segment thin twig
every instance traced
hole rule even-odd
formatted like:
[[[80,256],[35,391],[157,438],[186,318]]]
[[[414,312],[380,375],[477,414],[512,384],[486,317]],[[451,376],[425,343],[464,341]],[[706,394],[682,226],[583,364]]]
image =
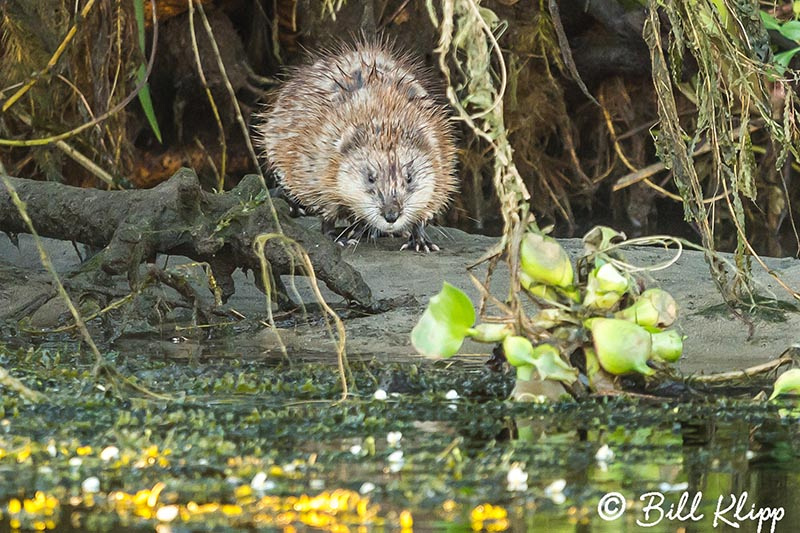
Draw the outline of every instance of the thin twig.
[[[47,137],[34,139],[20,140],[4,139],[0,138],[0,146],[13,146],[17,147],[38,146],[42,146],[75,136],[80,133],[102,122],[125,108],[139,93],[147,83],[154,63],[156,53],[158,38],[158,26],[155,20],[155,10],[153,10],[153,39],[150,56],[148,62],[145,74],[131,93],[126,96],[121,102],[101,115],[71,130],[55,135]]]
[[[118,184],[114,180],[113,176],[98,165],[82,153],[63,140],[55,141],[55,146],[91,173],[96,177],[110,186],[115,188],[119,188]],[[32,127],[33,122],[30,116],[23,112],[17,110],[17,117],[27,126]],[[89,110],[90,115],[91,117],[91,110]]]
[[[269,298],[271,291],[271,285],[268,273],[270,269],[265,257],[265,247],[268,242],[275,240],[284,244],[287,248],[287,252],[301,258],[306,275],[309,279],[309,284],[317,300],[326,313],[326,318],[325,322],[331,336],[333,336],[327,316],[334,322],[337,333],[337,360],[342,386],[342,400],[347,399],[349,393],[348,378],[350,371],[347,359],[346,348],[346,332],[342,320],[326,302],[319,288],[317,279],[309,256],[298,243],[281,233],[270,233],[257,236],[254,243],[262,268],[262,280],[267,298],[268,315],[271,327],[277,332],[271,310],[271,302]],[[285,347],[279,335],[276,335],[284,356],[288,356]]]
[[[380,21],[377,30],[379,31],[384,29],[385,27],[394,22],[394,21],[402,12],[407,6],[410,2],[410,0],[403,0],[400,5],[386,20],[382,20],[385,8],[387,4],[385,2],[382,8],[378,20]]]
[[[121,378],[124,383],[138,391],[157,399],[167,400],[171,397],[156,393],[125,378],[105,363],[83,319],[63,285],[46,250],[28,214],[25,203],[21,200],[13,186],[9,181],[4,168],[0,162],[0,177],[14,204],[33,238],[40,255],[40,261],[51,276],[58,292],[68,309],[79,330],[84,341],[89,347],[95,357],[95,366],[94,370],[96,377],[102,371],[106,372],[112,379]]]
[[[210,105],[219,131],[219,137],[221,148],[221,156],[220,171],[218,174],[218,183],[217,188],[220,193],[224,191],[224,185],[227,163],[227,143],[224,129],[219,112],[219,111],[203,70],[194,24],[194,0],[187,0],[189,8],[189,26],[192,43],[192,48],[194,55],[197,70]],[[209,38],[213,39],[213,35],[209,35]],[[215,52],[219,52],[215,47]]]
[[[237,122],[241,129],[242,135],[252,161],[254,162],[264,190],[267,190],[266,181],[251,141],[250,133],[243,117],[235,91],[232,86],[219,50],[218,44],[214,36],[213,30],[209,22],[202,4],[196,4],[197,10],[201,17],[204,28],[208,35],[210,43],[214,53],[220,73],[230,97],[233,108],[235,112]],[[276,228],[279,233],[283,233],[278,215],[269,194],[264,198],[268,206]]]
[[[254,244],[259,255],[262,269],[262,279],[267,295],[268,318],[272,328],[277,332],[271,310],[269,273],[271,269],[265,259],[264,247],[268,241],[275,240],[285,246],[287,253],[301,258],[312,290],[317,300],[326,312],[326,326],[330,329],[328,316],[334,321],[338,335],[337,348],[337,357],[343,390],[342,399],[346,399],[349,393],[348,381],[349,367],[347,363],[345,329],[340,317],[328,305],[321,293],[311,260],[299,244],[292,240],[283,233],[277,213],[269,195],[265,196],[278,233],[262,234],[257,237]],[[247,126],[245,122],[234,90],[231,84],[210,24],[204,10],[202,4],[197,4],[197,10],[200,15],[216,58],[217,64],[227,89],[250,156],[256,164],[263,187],[266,191],[266,182],[254,151]],[[286,349],[281,340],[277,334],[282,352],[286,356]]]
[[[22,382],[10,375],[6,368],[0,367],[0,384],[7,389],[16,392],[30,401],[37,404],[47,398],[41,393],[25,386]]]
[[[749,379],[755,376],[768,373],[784,365],[793,363],[796,359],[791,355],[784,355],[777,359],[741,370],[731,371],[705,375],[697,375],[691,376],[686,380],[690,383],[717,384]]]
[[[735,214],[734,208],[728,196],[728,190],[726,180],[721,180],[726,193],[726,203],[731,214],[731,218],[742,242],[750,254],[763,269],[785,290],[796,300],[800,300],[800,294],[787,285],[775,271],[768,266],[757,252],[753,248],[747,237],[745,232]]]

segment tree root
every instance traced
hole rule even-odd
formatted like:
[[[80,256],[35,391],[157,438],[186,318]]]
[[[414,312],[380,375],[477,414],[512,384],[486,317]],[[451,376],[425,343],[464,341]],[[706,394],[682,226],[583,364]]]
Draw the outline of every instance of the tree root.
[[[280,227],[276,223],[260,179],[254,175],[246,176],[237,187],[226,193],[214,194],[202,190],[196,174],[188,169],[181,169],[169,180],[150,190],[105,191],[72,187],[56,183],[14,178],[7,178],[25,204],[34,226],[41,236],[83,243],[102,250],[65,281],[72,291],[87,290],[101,295],[111,276],[126,274],[132,291],[154,278],[171,285],[196,306],[197,295],[180,281],[157,269],[140,270],[140,264],[153,262],[157,254],[180,255],[209,265],[215,281],[217,295],[224,303],[235,291],[232,275],[236,268],[260,271],[260,261],[253,244],[258,234],[282,233],[306,249],[316,274],[333,292],[362,307],[373,308],[375,304],[370,290],[358,272],[340,258],[340,250],[321,235],[306,230],[288,216],[288,206],[279,199],[273,199]],[[288,247],[275,241],[264,248],[277,287],[281,287],[279,276],[296,274],[299,262]],[[18,233],[27,233],[28,229],[5,188],[0,188],[0,229],[13,237]]]

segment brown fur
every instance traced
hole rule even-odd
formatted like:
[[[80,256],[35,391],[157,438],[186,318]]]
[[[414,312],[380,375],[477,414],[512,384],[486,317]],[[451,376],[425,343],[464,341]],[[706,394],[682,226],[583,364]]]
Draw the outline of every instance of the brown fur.
[[[256,128],[256,143],[290,196],[328,221],[344,218],[364,222],[368,228],[385,233],[410,233],[415,228],[421,232],[425,223],[444,209],[458,186],[454,175],[455,149],[448,111],[436,102],[426,87],[420,68],[407,56],[397,54],[388,43],[361,43],[324,54],[309,65],[297,68],[279,89],[274,104],[259,115],[260,122]],[[399,214],[396,223],[390,221],[393,214]]]

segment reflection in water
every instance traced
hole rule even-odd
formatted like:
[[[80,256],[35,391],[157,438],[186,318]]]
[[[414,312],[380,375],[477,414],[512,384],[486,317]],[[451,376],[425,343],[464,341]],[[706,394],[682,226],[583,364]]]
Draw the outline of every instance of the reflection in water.
[[[795,502],[800,499],[798,417],[789,400],[779,406],[739,400],[652,403],[620,398],[542,405],[506,402],[514,378],[473,364],[352,362],[355,397],[338,403],[339,381],[327,358],[246,360],[176,351],[173,358],[122,354],[109,356],[120,371],[152,389],[173,395],[171,403],[112,393],[97,387],[91,378],[92,359],[76,353],[0,351],[0,365],[12,369],[27,368],[27,379],[47,383],[50,402],[38,407],[4,395],[0,410],[0,532],[13,526],[78,531],[220,530],[229,531],[304,529],[343,531],[438,530],[456,531],[655,532],[757,531],[758,518],[765,518],[762,531],[770,531],[771,510],[781,507],[786,511],[774,530],[790,532],[800,520]],[[742,507],[722,512],[719,518],[742,525],[738,530],[721,519],[715,528],[712,521],[721,495],[723,511],[732,504],[731,495]]]
[[[692,406],[675,407],[676,413],[685,408],[687,415],[665,424],[641,426],[634,420],[613,430],[577,428],[558,432],[551,417],[517,418],[518,442],[532,446],[531,454],[561,447],[565,453],[607,446],[616,452],[613,460],[589,460],[587,452],[581,460],[569,460],[567,468],[555,469],[566,476],[569,496],[566,506],[541,508],[521,521],[511,521],[512,530],[593,531],[683,531],[688,532],[793,531],[800,517],[797,504],[800,489],[795,428],[777,419],[737,416],[725,412],[691,413]],[[536,473],[548,472],[539,464]],[[614,501],[621,494],[625,501]]]

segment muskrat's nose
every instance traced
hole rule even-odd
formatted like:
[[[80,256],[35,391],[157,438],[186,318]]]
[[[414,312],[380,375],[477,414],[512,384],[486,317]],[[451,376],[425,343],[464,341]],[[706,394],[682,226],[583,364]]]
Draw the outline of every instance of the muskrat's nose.
[[[386,221],[390,223],[394,223],[399,217],[399,210],[395,208],[389,208],[383,211],[383,216]]]

